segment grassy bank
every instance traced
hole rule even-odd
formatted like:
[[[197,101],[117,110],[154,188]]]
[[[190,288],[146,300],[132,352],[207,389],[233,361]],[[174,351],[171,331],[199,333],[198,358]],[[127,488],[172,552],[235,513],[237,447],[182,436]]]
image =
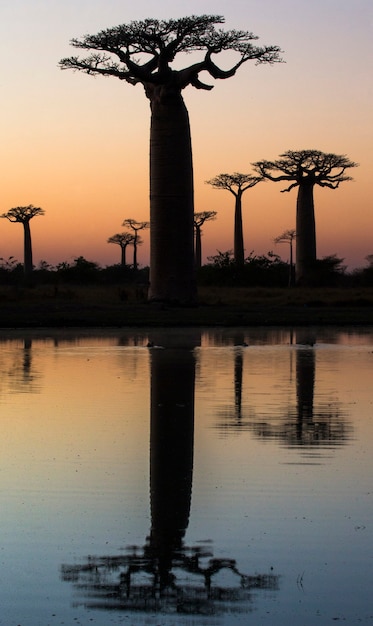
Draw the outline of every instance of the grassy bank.
[[[146,302],[146,294],[130,286],[83,286],[69,285],[56,288],[49,286],[40,286],[32,288],[0,287],[0,328],[71,327],[177,326],[192,326],[211,325],[215,326],[258,325],[354,324],[359,325],[373,324],[373,288],[321,289],[231,288],[208,287],[199,289],[199,305],[194,307],[167,306]]]

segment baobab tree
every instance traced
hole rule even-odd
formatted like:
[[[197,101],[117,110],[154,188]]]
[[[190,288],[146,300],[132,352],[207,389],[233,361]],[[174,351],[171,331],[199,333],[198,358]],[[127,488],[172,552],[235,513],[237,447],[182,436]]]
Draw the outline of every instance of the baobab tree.
[[[248,189],[253,187],[264,178],[261,176],[255,176],[251,174],[245,174],[237,172],[231,174],[223,173],[205,182],[215,188],[227,190],[234,195],[235,199],[234,228],[234,260],[238,266],[243,266],[245,258],[244,249],[243,224],[242,217],[242,194]]]
[[[32,243],[31,237],[30,222],[33,217],[40,215],[44,215],[45,211],[41,207],[36,207],[31,204],[27,206],[20,206],[12,208],[6,213],[0,215],[1,218],[5,218],[12,222],[17,222],[23,224],[24,234],[24,274],[27,279],[32,275],[33,266]]]
[[[288,286],[291,287],[294,281],[293,278],[293,243],[296,237],[296,231],[293,229],[288,229],[274,239],[275,244],[283,243],[287,243],[289,246],[290,257],[289,260],[289,275]]]
[[[277,182],[287,181],[291,184],[281,192],[289,192],[294,188],[298,187],[296,210],[296,231],[297,235],[296,256],[296,284],[301,285],[312,285],[315,278],[314,274],[317,257],[316,252],[316,235],[314,201],[314,185],[331,189],[337,189],[341,182],[352,180],[350,176],[345,175],[346,170],[358,166],[344,155],[338,155],[331,153],[325,153],[318,150],[306,150],[294,151],[290,150],[280,155],[280,159],[273,161],[262,160],[253,164],[258,174],[269,180]]]
[[[200,212],[194,213],[195,242],[195,260],[196,268],[200,270],[202,263],[202,245],[201,241],[202,235],[202,227],[205,222],[215,220],[217,212],[215,211],[204,211]]]
[[[137,246],[141,244],[142,242],[139,235],[138,236],[138,231],[149,228],[150,224],[148,221],[139,222],[131,218],[123,220],[122,226],[127,226],[133,230],[134,234],[133,247],[134,251],[133,258],[133,268],[135,271],[138,269],[137,254]]]
[[[119,245],[121,249],[121,267],[124,268],[126,267],[126,250],[128,245],[134,243],[135,237],[134,235],[128,232],[121,232],[123,233],[118,233],[112,236],[107,239],[107,243],[111,243]]]
[[[196,284],[194,266],[193,215],[194,211],[193,174],[189,117],[181,92],[190,85],[198,89],[210,90],[213,86],[201,82],[200,75],[204,71],[214,79],[226,79],[233,76],[243,63],[252,59],[258,64],[280,62],[280,50],[278,46],[256,46],[252,43],[258,38],[250,32],[234,30],[224,31],[216,26],[224,23],[224,17],[215,15],[193,16],[168,20],[147,19],[133,22],[104,30],[95,35],[88,35],[71,41],[72,47],[91,51],[85,59],[75,56],[60,60],[60,68],[77,70],[90,75],[113,76],[132,85],[143,85],[146,97],[150,100],[151,118],[150,143],[150,278],[149,299],[183,303],[193,302],[196,298]],[[176,69],[172,64],[179,53],[201,52],[205,52],[202,58],[181,69]],[[224,51],[236,53],[237,61],[227,70],[220,69],[212,57]]]

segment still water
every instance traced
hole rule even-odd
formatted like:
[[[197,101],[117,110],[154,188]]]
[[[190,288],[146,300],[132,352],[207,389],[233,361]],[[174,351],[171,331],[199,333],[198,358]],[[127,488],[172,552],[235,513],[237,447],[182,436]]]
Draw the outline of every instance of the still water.
[[[0,625],[8,626],[108,625],[112,624],[176,626],[284,625],[373,624],[373,329],[242,329],[144,330],[97,332],[0,333]]]

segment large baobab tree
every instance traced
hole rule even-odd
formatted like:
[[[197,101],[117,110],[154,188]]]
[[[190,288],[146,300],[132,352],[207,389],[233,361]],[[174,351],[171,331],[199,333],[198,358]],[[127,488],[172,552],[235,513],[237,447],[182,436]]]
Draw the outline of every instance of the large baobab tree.
[[[124,268],[126,267],[126,250],[128,245],[130,244],[134,245],[135,237],[132,233],[126,232],[121,232],[123,233],[118,233],[112,236],[107,239],[107,243],[110,243],[119,245],[121,249],[121,267]]]
[[[1,218],[5,218],[12,222],[17,222],[23,224],[24,234],[24,274],[27,279],[32,275],[33,266],[32,243],[31,237],[30,220],[36,216],[45,214],[45,212],[42,208],[31,205],[26,206],[20,206],[12,208],[6,213],[0,215]]]
[[[201,82],[200,75],[204,71],[214,79],[224,79],[232,77],[244,62],[254,60],[258,64],[280,62],[280,50],[278,46],[256,46],[253,42],[258,38],[250,32],[234,30],[224,31],[216,26],[224,23],[224,17],[213,15],[192,16],[168,20],[147,19],[133,22],[104,30],[95,35],[88,35],[71,41],[72,47],[90,51],[86,58],[74,56],[60,60],[60,68],[77,70],[92,75],[113,76],[132,85],[142,85],[151,107],[150,153],[150,280],[149,299],[187,303],[196,300],[196,287],[194,267],[193,217],[194,207],[192,156],[189,117],[182,95],[183,89],[190,85],[198,89],[210,90],[212,86]],[[172,65],[178,53],[202,53],[202,59],[194,61],[186,67],[177,69]],[[235,63],[227,70],[220,69],[212,58],[225,50],[236,55]]]
[[[202,244],[201,240],[202,236],[202,227],[205,222],[215,220],[217,212],[215,211],[204,211],[200,212],[194,213],[195,242],[195,261],[197,269],[201,268],[202,262]]]
[[[287,182],[291,184],[281,192],[287,192],[298,186],[296,213],[296,232],[297,236],[296,255],[296,284],[301,285],[312,285],[315,279],[314,273],[317,258],[316,251],[316,235],[314,201],[314,189],[315,185],[332,189],[337,189],[341,182],[352,180],[350,176],[345,174],[346,170],[358,166],[344,155],[338,155],[331,153],[325,153],[318,150],[306,150],[294,151],[290,150],[280,155],[280,159],[273,161],[262,160],[257,162],[253,165],[258,174],[269,180],[277,182]]]
[[[289,262],[289,275],[288,286],[291,287],[294,281],[293,278],[294,271],[293,273],[293,243],[296,238],[296,232],[294,228],[286,230],[280,235],[274,238],[274,243],[277,244],[281,243],[285,243],[289,245],[289,251],[290,255]]]
[[[142,242],[139,235],[138,236],[138,231],[149,228],[150,224],[146,221],[140,222],[131,218],[128,218],[123,221],[122,225],[128,227],[132,229],[134,233],[133,247],[134,251],[133,258],[133,268],[135,271],[138,269],[137,254],[137,246],[141,244]]]
[[[253,187],[264,178],[261,176],[255,176],[251,174],[245,174],[237,172],[231,174],[223,173],[205,182],[215,188],[227,190],[234,195],[235,199],[234,228],[234,260],[238,266],[243,266],[245,258],[244,249],[243,224],[242,217],[242,194],[248,189]]]

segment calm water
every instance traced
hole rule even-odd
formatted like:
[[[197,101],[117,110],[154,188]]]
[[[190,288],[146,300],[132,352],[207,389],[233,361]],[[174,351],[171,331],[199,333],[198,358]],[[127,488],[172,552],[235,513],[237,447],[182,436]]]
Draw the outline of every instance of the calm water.
[[[95,335],[87,333],[3,333],[0,337],[0,487],[0,625],[8,626],[88,625],[105,626],[110,624],[212,626],[240,625],[301,626],[373,623],[373,331],[369,329],[266,329],[121,331]]]

